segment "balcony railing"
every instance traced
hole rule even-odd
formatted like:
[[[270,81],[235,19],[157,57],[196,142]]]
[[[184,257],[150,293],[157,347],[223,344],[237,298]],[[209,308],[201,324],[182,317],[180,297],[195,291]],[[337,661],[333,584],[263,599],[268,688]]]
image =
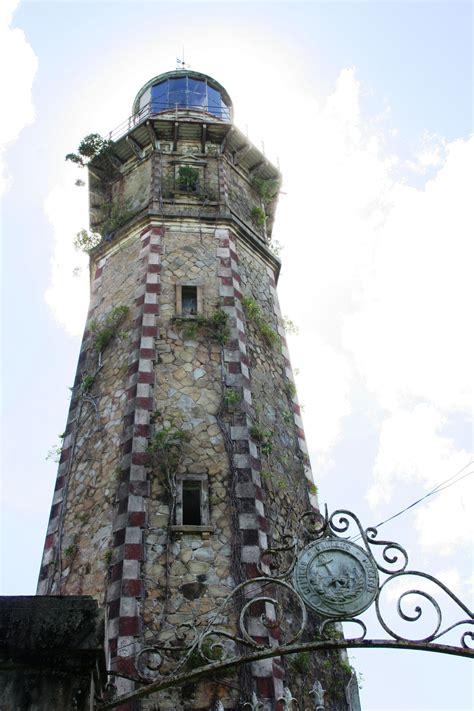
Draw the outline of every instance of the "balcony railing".
[[[150,102],[144,106],[137,112],[124,121],[118,126],[107,134],[106,138],[113,141],[118,140],[147,119],[166,113],[174,112],[176,118],[184,111],[203,114],[201,115],[217,118],[225,122],[230,122],[230,109],[227,107],[211,107],[207,108],[200,105],[190,105],[162,103],[155,100]]]

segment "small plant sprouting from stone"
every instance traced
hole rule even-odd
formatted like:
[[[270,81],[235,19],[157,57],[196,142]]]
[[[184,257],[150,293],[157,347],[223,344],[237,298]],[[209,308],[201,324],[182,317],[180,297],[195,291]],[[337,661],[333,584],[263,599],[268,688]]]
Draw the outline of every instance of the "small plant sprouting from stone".
[[[292,671],[299,674],[306,676],[310,673],[311,669],[311,656],[309,652],[302,652],[297,654],[290,657],[290,661],[289,665]]]
[[[93,374],[87,374],[87,373],[83,375],[81,384],[80,389],[82,393],[86,393],[90,392],[95,380],[95,375]]]
[[[295,385],[291,380],[287,381],[286,389],[289,396],[289,397],[294,398],[296,394],[296,387]]]
[[[240,392],[234,388],[228,388],[224,395],[224,400],[227,405],[230,406],[237,404],[241,401],[242,397]]]
[[[94,320],[90,322],[88,326],[93,338],[93,348],[97,353],[101,353],[114,337],[123,335],[119,328],[128,315],[130,310],[128,306],[124,305],[120,305],[113,308],[111,312],[106,317],[104,322],[100,323]]]
[[[174,485],[174,477],[182,457],[185,443],[190,440],[190,436],[188,432],[183,430],[182,426],[171,417],[167,417],[160,411],[156,411],[152,417],[152,421],[155,425],[155,431],[150,439],[147,450],[150,466],[158,465],[161,471],[167,476],[169,486],[173,491]]]
[[[65,548],[63,553],[65,558],[72,558],[74,554],[76,551],[76,545],[74,544],[70,544]]]
[[[253,297],[243,296],[242,299],[242,305],[247,317],[255,326],[266,344],[272,347],[278,342],[278,335],[275,330],[270,327],[263,316],[260,307]]]
[[[217,341],[220,345],[224,345],[228,341],[230,333],[228,323],[228,314],[219,305],[210,318],[207,318],[201,315],[189,319],[180,317],[176,317],[174,320],[178,325],[182,323],[184,327],[183,332],[184,337],[188,339],[193,339],[197,338],[199,332],[203,334],[208,339]]]
[[[260,308],[255,300],[252,297],[244,296],[242,298],[242,305],[248,318],[252,320],[252,321],[256,321],[261,318],[261,313]]]
[[[263,429],[260,425],[254,425],[250,428],[249,433],[253,440],[259,444],[261,453],[267,455],[268,455],[273,451],[272,435],[271,431]]]
[[[342,658],[339,665],[342,671],[346,674],[350,676],[354,672],[354,668],[346,661]],[[342,636],[341,634],[340,637]]]
[[[121,478],[122,474],[122,470],[120,466],[118,466],[114,469],[113,474],[113,478],[118,481]]]
[[[255,175],[251,180],[251,184],[254,189],[265,205],[269,203],[276,198],[279,192],[280,184],[279,180],[275,179],[266,179]]]
[[[111,206],[108,217],[104,220],[100,226],[100,232],[103,237],[106,238],[126,223],[136,215],[138,211],[132,208],[129,200],[128,202],[121,204],[115,204]]]
[[[219,307],[214,313],[211,319],[211,329],[217,341],[222,345],[226,343],[229,338],[230,333],[228,323],[228,315],[223,309]]]
[[[312,482],[309,482],[308,489],[310,494],[315,495],[317,495],[318,491],[318,487]]]
[[[111,562],[113,554],[113,553],[112,549],[108,549],[104,552],[103,557],[103,559],[106,565],[109,566]]]
[[[187,192],[196,192],[198,187],[199,175],[199,170],[191,166],[180,166],[178,169],[177,183],[179,190]]]
[[[251,218],[254,225],[260,228],[264,226],[266,222],[266,215],[264,210],[260,207],[254,206],[251,211]]]
[[[292,412],[288,410],[283,410],[281,414],[282,414],[283,421],[287,424],[292,424],[294,421],[294,416]]]

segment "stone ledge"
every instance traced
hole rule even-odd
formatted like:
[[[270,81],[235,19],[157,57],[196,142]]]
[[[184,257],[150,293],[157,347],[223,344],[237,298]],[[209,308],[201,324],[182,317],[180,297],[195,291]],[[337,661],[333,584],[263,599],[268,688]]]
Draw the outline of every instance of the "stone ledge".
[[[214,527],[206,525],[171,525],[171,531],[176,534],[180,537],[184,534],[199,535],[204,539],[209,539],[210,534],[214,532]]]

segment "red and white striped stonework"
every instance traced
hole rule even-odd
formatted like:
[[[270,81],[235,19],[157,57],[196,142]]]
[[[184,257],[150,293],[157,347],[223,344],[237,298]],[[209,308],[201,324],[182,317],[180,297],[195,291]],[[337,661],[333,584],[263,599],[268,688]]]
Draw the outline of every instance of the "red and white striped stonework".
[[[70,470],[72,465],[76,438],[77,434],[75,425],[79,417],[82,404],[78,397],[74,395],[70,407],[60,457],[54,494],[51,509],[37,588],[37,595],[61,594],[60,582],[61,578],[60,562],[61,528],[66,504]],[[98,303],[103,271],[107,260],[103,257],[97,264],[91,289],[90,304],[76,372],[76,379],[74,383],[74,393],[76,393],[81,383],[82,373],[90,346],[90,339],[87,325],[95,316]]]
[[[159,309],[162,228],[149,227],[140,234],[141,244],[138,285],[135,291],[133,344],[129,364],[129,376],[122,442],[121,475],[118,509],[113,528],[114,544],[107,595],[107,635],[111,667],[120,673],[133,675],[135,671],[133,663],[137,640],[142,632],[140,601],[143,595],[141,572],[143,549],[142,531],[146,523],[146,497],[150,496],[146,467],[146,452],[150,434],[151,417],[154,407],[153,387],[154,381],[155,342]],[[116,684],[120,693],[130,690],[132,682],[117,677]]]
[[[234,444],[233,467],[236,478],[235,491],[238,509],[238,522],[241,540],[240,561],[244,579],[260,576],[257,566],[261,553],[268,547],[267,535],[269,524],[265,511],[260,473],[261,465],[258,448],[250,439],[252,399],[249,364],[247,349],[238,258],[235,243],[229,231],[225,229],[216,229],[219,286],[219,293],[231,327],[231,338],[224,348],[225,385],[241,390],[242,398],[241,412],[234,414],[234,422],[231,428],[231,438]],[[278,659],[252,663],[251,670],[257,694],[261,699],[270,700],[273,704],[283,693],[283,670]],[[267,605],[265,611],[254,604],[248,625],[250,633],[258,640],[267,642],[271,636],[268,629],[262,623],[260,617],[265,612],[270,619],[274,613],[273,608]]]
[[[309,489],[308,493],[311,506],[319,510],[319,506],[317,496],[314,492],[314,480],[311,468],[309,457],[301,415],[301,409],[298,400],[295,386],[292,398],[292,407],[299,448],[303,456],[304,470]],[[273,270],[267,266],[267,271],[274,310],[278,325],[278,331],[281,338],[282,350],[285,366],[285,374],[289,381],[295,385],[294,377],[290,360],[283,320],[280,308]]]

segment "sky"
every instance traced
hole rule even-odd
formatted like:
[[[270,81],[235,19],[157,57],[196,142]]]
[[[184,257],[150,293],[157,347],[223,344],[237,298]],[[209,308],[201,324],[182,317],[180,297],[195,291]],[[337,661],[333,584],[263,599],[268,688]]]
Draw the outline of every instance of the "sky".
[[[227,88],[235,107],[235,124],[281,168],[284,180],[274,231],[283,265],[278,288],[283,311],[300,329],[289,341],[319,498],[330,507],[352,509],[367,527],[382,522],[444,482],[453,484],[380,528],[380,536],[401,542],[410,553],[410,566],[438,577],[465,601],[472,600],[474,582],[472,514],[472,248],[474,161],[472,70],[473,28],[471,2],[160,2],[3,0],[0,6],[0,176],[2,252],[2,594],[34,594],[55,476],[55,463],[45,458],[64,428],[88,299],[87,260],[71,246],[76,232],[87,225],[87,193],[74,185],[77,170],[63,159],[88,132],[106,134],[130,115],[134,95],[151,77],[174,68],[183,51],[192,69],[210,74]],[[468,660],[436,654],[366,650],[350,656],[364,678],[361,694],[363,711],[467,711],[474,706],[473,680]]]

